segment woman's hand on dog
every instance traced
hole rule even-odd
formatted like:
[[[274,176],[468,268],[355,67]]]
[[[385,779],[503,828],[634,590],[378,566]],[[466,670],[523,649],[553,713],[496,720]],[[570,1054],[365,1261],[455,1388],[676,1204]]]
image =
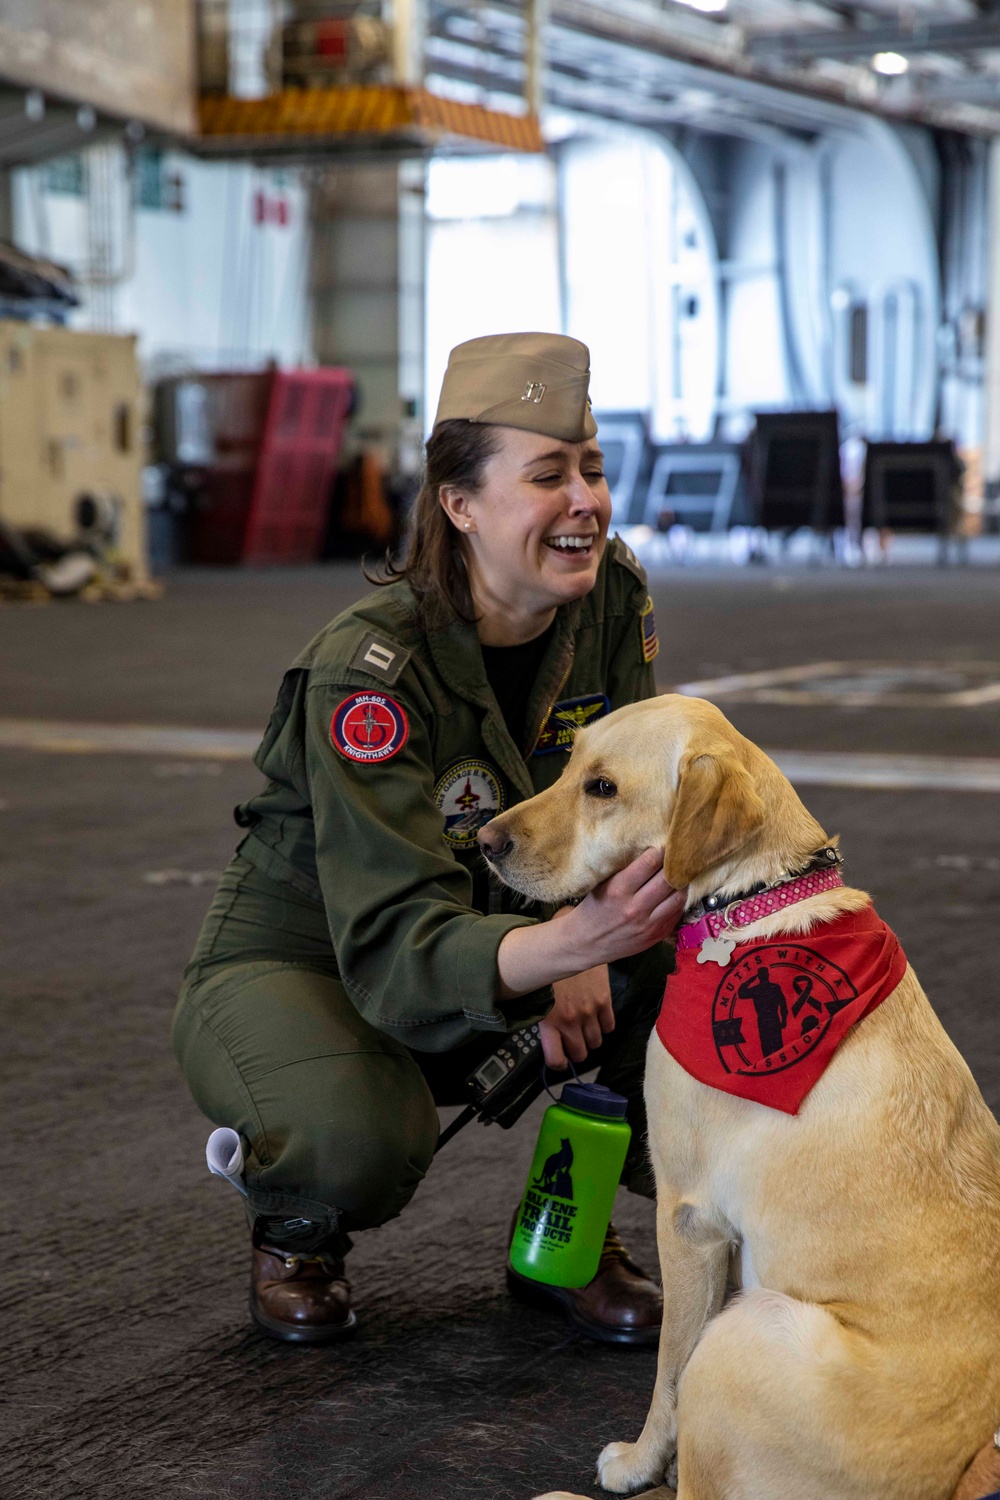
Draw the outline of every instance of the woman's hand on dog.
[[[657,942],[673,937],[684,910],[686,892],[673,889],[662,873],[663,850],[651,848],[589,893],[566,921],[575,921],[585,930],[592,963],[615,961],[643,951]]]
[[[684,910],[685,892],[673,890],[662,873],[662,850],[650,849],[589,893],[578,906],[559,913],[560,920],[514,929],[504,936],[496,955],[503,999],[569,980],[559,1018],[554,1031],[568,1043],[591,1032],[600,1041],[593,1023],[603,1032],[610,1029],[601,1022],[600,980],[591,978],[588,972],[635,954],[673,936]],[[546,1059],[555,1067],[558,1063],[546,1048]],[[568,1052],[573,1061],[582,1061],[572,1049]],[[550,1047],[558,1045],[550,1031]]]

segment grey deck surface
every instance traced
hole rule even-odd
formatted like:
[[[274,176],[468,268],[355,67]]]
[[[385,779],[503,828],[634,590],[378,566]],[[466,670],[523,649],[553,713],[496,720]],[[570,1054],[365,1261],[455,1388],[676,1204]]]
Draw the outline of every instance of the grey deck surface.
[[[403,1218],[359,1239],[350,1261],[361,1328],[355,1344],[324,1351],[284,1348],[250,1330],[245,1312],[247,1241],[237,1195],[203,1171],[205,1124],[187,1097],[166,1038],[180,971],[236,833],[229,811],[256,781],[249,764],[114,754],[53,754],[0,750],[3,1209],[0,1494],[4,1500],[198,1496],[230,1500],[522,1500],[553,1486],[593,1493],[593,1458],[605,1441],[637,1435],[653,1378],[655,1355],[587,1345],[558,1322],[508,1302],[503,1286],[504,1229],[524,1179],[538,1112],[509,1134],[473,1126],[446,1148]],[[283,667],[315,630],[364,588],[353,568],[293,572],[189,572],[170,579],[165,600],[149,606],[0,606],[0,717],[256,729],[264,723]],[[1000,661],[1000,574],[981,570],[893,570],[863,575],[826,572],[671,573],[655,580],[662,684],[816,660]],[[996,923],[1000,881],[1000,796],[966,792],[864,791],[814,787],[803,795],[829,832],[841,832],[852,881],[872,890],[995,1110],[1000,1104]],[[1000,709],[808,709],[736,703],[726,712],[764,747],[1000,756]],[[617,1218],[641,1261],[654,1266],[651,1205],[623,1196]]]

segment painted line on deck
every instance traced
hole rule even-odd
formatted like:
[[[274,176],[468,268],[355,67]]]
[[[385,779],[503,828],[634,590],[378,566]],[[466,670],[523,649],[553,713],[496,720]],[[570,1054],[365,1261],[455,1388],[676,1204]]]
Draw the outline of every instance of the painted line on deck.
[[[767,750],[768,754],[795,786],[819,785],[881,790],[930,790],[1000,792],[1000,760],[994,759],[900,754],[775,750]]]
[[[220,760],[248,760],[261,741],[262,730],[226,730],[140,725],[115,725],[18,719],[0,719],[0,747],[60,753],[120,753]]]
[[[908,663],[851,660],[816,662],[774,669],[726,675],[677,685],[674,691],[683,695],[710,699],[776,704],[784,706],[980,708],[1000,702],[1000,663],[943,661]],[[919,687],[923,677],[950,674],[968,678],[982,677],[988,679],[977,686],[940,690]],[[887,676],[897,678],[900,684],[911,678],[914,688],[903,685],[863,687],[822,686],[824,679],[846,679],[857,682]]]
[[[227,730],[141,725],[111,725],[0,718],[0,748],[71,754],[101,753],[150,755],[221,761],[248,761],[262,738],[259,730]],[[796,786],[822,785],[881,790],[924,790],[1000,792],[1000,759],[880,753],[833,752],[779,749],[766,751]]]

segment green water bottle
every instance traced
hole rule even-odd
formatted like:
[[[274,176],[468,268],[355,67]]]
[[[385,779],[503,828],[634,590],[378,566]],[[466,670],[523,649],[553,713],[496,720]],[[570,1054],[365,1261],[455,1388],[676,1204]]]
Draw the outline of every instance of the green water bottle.
[[[625,1117],[628,1100],[597,1083],[567,1082],[560,1100],[545,1111],[508,1255],[513,1269],[524,1277],[553,1286],[577,1289],[588,1284],[596,1274],[631,1133]]]

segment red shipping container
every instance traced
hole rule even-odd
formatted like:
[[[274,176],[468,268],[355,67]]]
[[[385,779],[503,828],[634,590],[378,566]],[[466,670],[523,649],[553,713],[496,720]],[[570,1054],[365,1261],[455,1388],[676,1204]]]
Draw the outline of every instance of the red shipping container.
[[[245,562],[254,564],[305,563],[317,560],[322,542],[332,484],[353,399],[354,381],[349,371],[337,367],[307,370],[217,374],[199,378],[207,389],[213,452],[190,533],[190,560],[203,563]]]

